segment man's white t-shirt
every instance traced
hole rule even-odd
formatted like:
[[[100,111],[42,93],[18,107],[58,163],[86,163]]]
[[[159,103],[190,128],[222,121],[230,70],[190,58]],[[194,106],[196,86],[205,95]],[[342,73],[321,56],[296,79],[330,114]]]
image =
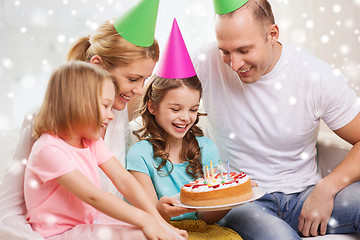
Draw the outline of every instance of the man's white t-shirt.
[[[218,146],[221,159],[225,163],[229,161],[231,170],[238,171],[244,171],[263,188],[269,192],[277,192],[292,193],[301,191],[311,185],[316,184],[321,176],[317,173],[316,152],[316,143],[320,118],[333,130],[339,129],[351,121],[359,112],[360,107],[355,94],[349,87],[344,76],[338,71],[333,69],[327,64],[303,49],[288,45],[283,45],[281,57],[273,70],[254,83],[248,84],[243,83],[235,72],[227,65],[223,61],[215,42],[202,46],[196,54],[194,65],[204,90],[203,95],[204,108],[207,115],[206,133]]]

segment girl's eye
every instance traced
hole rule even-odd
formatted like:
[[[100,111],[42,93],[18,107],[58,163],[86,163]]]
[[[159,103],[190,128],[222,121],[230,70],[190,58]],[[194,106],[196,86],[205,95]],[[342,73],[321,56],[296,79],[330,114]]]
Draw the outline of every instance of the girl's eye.
[[[102,105],[106,108],[105,109],[111,108],[111,105],[105,104]]]
[[[132,82],[135,82],[139,79],[136,79],[128,78],[128,80]]]
[[[197,109],[190,109],[191,112],[197,112],[199,110]]]
[[[171,108],[172,111],[176,112],[181,111],[179,109]]]

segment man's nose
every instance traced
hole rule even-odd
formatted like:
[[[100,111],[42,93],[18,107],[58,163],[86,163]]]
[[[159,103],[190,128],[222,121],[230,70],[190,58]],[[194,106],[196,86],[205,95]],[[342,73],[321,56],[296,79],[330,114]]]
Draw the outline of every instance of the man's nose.
[[[233,71],[237,71],[245,64],[244,60],[242,56],[238,54],[231,54],[230,59],[230,65],[233,70]]]

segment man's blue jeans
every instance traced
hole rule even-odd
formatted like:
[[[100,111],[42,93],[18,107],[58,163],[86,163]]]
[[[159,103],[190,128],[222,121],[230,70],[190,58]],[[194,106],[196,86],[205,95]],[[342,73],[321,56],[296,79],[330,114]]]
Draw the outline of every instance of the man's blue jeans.
[[[261,198],[253,202],[242,205],[231,210],[218,224],[232,229],[239,233],[244,240],[283,240],[300,239],[301,234],[298,230],[298,219],[304,202],[315,186],[311,186],[302,192],[292,194],[274,193],[266,194]],[[349,186],[336,194],[334,205],[334,209],[328,224],[327,233],[347,233],[360,232],[359,222],[360,220],[360,181]]]

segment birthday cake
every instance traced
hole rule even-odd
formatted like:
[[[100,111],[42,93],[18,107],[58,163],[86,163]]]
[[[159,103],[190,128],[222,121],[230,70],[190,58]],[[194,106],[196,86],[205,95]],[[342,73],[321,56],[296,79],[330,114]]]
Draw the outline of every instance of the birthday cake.
[[[243,172],[239,173],[231,172],[229,174],[225,173],[221,174],[220,173],[215,176],[209,176],[204,178],[200,178],[185,185],[181,188],[180,195],[180,199],[181,203],[191,206],[197,206],[201,207],[212,206],[217,206],[230,204],[245,201],[250,199],[253,197],[253,193],[251,185],[249,176]]]

